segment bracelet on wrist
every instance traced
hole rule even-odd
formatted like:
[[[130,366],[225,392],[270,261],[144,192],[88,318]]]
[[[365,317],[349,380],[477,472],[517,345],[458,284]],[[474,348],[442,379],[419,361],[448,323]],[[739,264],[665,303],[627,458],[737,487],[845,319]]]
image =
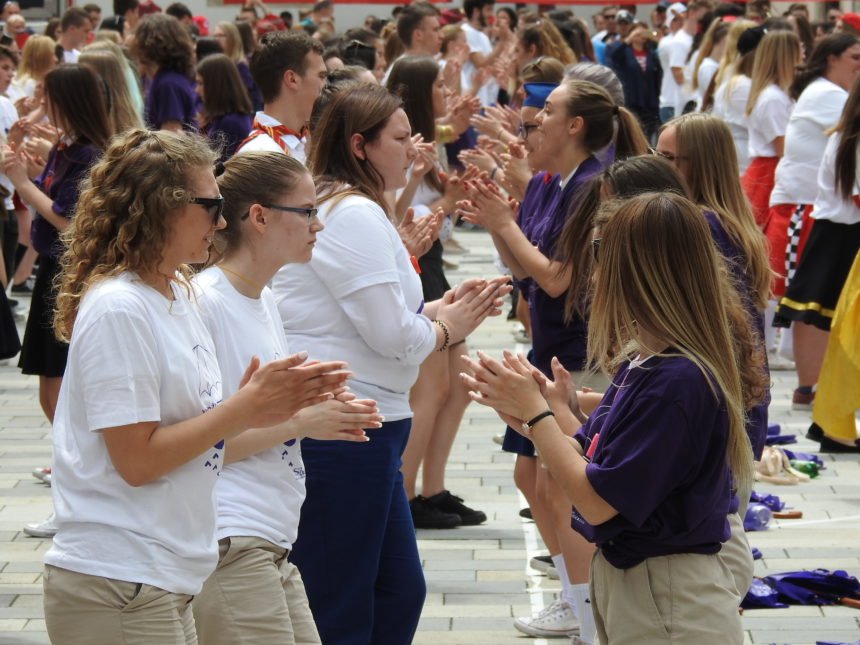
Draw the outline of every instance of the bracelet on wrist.
[[[451,338],[449,329],[446,323],[438,319],[434,319],[433,323],[439,326],[443,333],[443,344],[439,347],[437,351],[441,352],[447,350],[450,346],[450,342]]]
[[[496,174],[499,169],[498,165],[497,167],[496,165],[491,172],[489,176],[490,180],[494,180]]]

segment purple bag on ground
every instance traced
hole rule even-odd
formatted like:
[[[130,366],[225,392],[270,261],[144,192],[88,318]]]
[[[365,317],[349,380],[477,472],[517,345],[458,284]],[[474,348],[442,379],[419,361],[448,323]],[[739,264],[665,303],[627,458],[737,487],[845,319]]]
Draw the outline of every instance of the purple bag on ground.
[[[788,605],[779,602],[777,591],[760,578],[754,578],[748,591],[741,603],[741,607],[745,609],[766,608],[784,608]]]
[[[783,510],[785,506],[785,502],[782,502],[778,496],[770,494],[762,494],[752,491],[751,493],[750,502],[762,504],[769,508],[771,511],[776,512]]]
[[[860,607],[860,583],[856,578],[841,570],[831,571],[824,569],[818,569],[810,571],[798,571],[775,574],[762,578],[778,592],[780,600],[793,604],[814,605],[844,604],[849,606]]]
[[[784,445],[797,443],[796,435],[776,435],[766,437],[765,442],[767,446],[776,445]]]

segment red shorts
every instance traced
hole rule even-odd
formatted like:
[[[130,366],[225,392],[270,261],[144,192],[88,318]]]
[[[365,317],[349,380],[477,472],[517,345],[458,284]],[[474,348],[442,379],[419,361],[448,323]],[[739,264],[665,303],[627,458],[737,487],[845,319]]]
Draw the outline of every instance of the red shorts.
[[[772,288],[774,295],[778,298],[784,296],[786,284],[786,278],[790,279],[796,269],[801,253],[814,221],[809,216],[812,210],[812,204],[779,204],[770,207],[764,226],[764,233],[768,241],[769,249],[770,268],[778,275],[773,282]]]
[[[747,169],[741,177],[741,185],[751,205],[754,217],[759,227],[763,229],[768,215],[770,196],[775,184],[775,172],[779,157],[755,157],[751,161]]]

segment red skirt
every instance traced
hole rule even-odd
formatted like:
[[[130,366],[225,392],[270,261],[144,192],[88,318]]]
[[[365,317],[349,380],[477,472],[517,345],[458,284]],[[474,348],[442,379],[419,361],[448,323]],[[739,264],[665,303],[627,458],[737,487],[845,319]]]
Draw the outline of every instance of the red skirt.
[[[798,263],[802,251],[814,221],[809,216],[813,208],[812,204],[779,204],[770,207],[764,226],[764,233],[768,241],[769,249],[770,268],[778,276],[773,280],[772,291],[777,298],[784,296],[787,282],[790,282]]]
[[[768,216],[770,196],[775,185],[775,172],[779,157],[754,157],[741,178],[741,185],[751,205],[754,217],[759,227],[763,229]]]

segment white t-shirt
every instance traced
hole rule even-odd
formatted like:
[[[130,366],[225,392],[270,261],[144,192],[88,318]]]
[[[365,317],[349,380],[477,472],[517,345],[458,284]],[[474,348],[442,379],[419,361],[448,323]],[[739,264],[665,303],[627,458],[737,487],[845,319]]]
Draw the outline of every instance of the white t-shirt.
[[[305,473],[299,442],[294,439],[222,468],[216,487],[218,513],[216,537],[251,536],[259,537],[290,550],[297,536],[300,510],[306,494]],[[222,373],[224,397],[236,393],[245,370],[252,357],[258,356],[262,364],[290,355],[274,296],[269,288],[265,288],[258,299],[248,298],[237,291],[219,268],[212,267],[197,275],[194,280],[200,291],[199,304],[202,316],[213,338],[215,351]]]
[[[836,154],[841,138],[841,134],[837,132],[828,137],[823,157],[817,177],[818,190],[814,202],[814,207],[811,213],[811,218],[818,220],[828,220],[835,223],[849,225],[860,223],[860,208],[853,200],[845,200],[835,189],[835,175]],[[860,186],[856,178],[852,192],[853,197],[860,195]]]
[[[279,144],[266,133],[260,133],[237,150],[236,154],[253,151],[280,152],[286,152]],[[281,135],[281,141],[288,149],[289,155],[306,165],[306,138],[299,138],[291,134]],[[267,127],[275,127],[283,124],[261,111],[255,114],[255,121]]]
[[[661,84],[659,107],[674,107],[676,101],[677,89],[677,84],[671,74],[670,67],[671,43],[674,38],[674,34],[669,33],[660,40],[657,51],[663,72]]]
[[[719,67],[719,62],[710,57],[705,57],[699,67],[697,74],[697,79],[696,100],[700,112],[704,96],[711,82]]]
[[[199,416],[221,402],[221,377],[212,340],[197,308],[180,285],[172,285],[175,300],[170,301],[129,272],[99,282],[85,294],[76,319],[53,427],[53,501],[58,532],[44,559],[47,564],[85,574],[152,585],[176,593],[196,595],[218,562],[214,488],[223,458],[223,441],[153,482],[135,488],[126,483],[115,469],[100,430],[154,420],[164,427]]]
[[[0,96],[0,144],[6,145],[6,136],[13,125],[19,118],[17,111],[10,99]],[[0,184],[9,191],[9,196],[5,198],[4,205],[7,211],[11,213],[14,209],[14,205],[12,195],[14,192],[14,186],[5,174],[0,174]]]
[[[668,59],[669,67],[664,69],[664,80],[667,76],[675,88],[675,99],[674,103],[676,116],[680,115],[683,110],[684,104],[690,97],[683,85],[680,86],[676,83],[672,74],[671,68],[681,68],[682,70],[687,66],[688,58],[693,42],[693,37],[682,28],[674,36],[671,42]],[[688,78],[685,82],[685,84],[689,82]]]
[[[786,130],[784,155],[780,160],[776,170],[775,186],[770,199],[770,205],[785,204],[810,204],[814,201],[818,187],[816,179],[828,137],[826,132],[836,125],[849,95],[843,88],[822,77],[812,82],[802,93],[793,110]]]
[[[758,157],[777,157],[773,142],[776,138],[785,136],[794,103],[785,92],[772,83],[762,91],[755,103],[754,108],[748,117],[749,142],[748,149],[750,159]]]
[[[63,63],[77,63],[80,55],[80,51],[76,49],[70,50],[63,50]]]
[[[724,82],[716,89],[714,103],[713,114],[722,119],[727,123],[731,131],[737,153],[740,173],[743,174],[749,164],[749,140],[748,123],[745,110],[751,87],[751,79],[743,75],[739,75]]]
[[[487,35],[467,23],[463,23],[461,27],[465,35],[470,54],[479,53],[489,57],[493,50],[492,43]],[[499,87],[494,77],[490,76],[482,86],[474,93],[481,102],[481,106],[495,105],[498,97]],[[473,81],[477,68],[468,58],[461,69],[461,86],[464,92],[473,89]]]
[[[381,414],[389,421],[412,417],[407,394],[417,378],[420,364],[434,350],[436,334],[433,323],[423,314],[422,285],[398,233],[380,206],[363,196],[348,196],[334,204],[335,200],[325,201],[318,214],[326,228],[318,237],[311,261],[307,264],[293,264],[283,267],[273,279],[273,289],[290,346],[294,351],[307,350],[311,359],[347,361],[354,376],[349,387],[359,398],[376,399]]]

